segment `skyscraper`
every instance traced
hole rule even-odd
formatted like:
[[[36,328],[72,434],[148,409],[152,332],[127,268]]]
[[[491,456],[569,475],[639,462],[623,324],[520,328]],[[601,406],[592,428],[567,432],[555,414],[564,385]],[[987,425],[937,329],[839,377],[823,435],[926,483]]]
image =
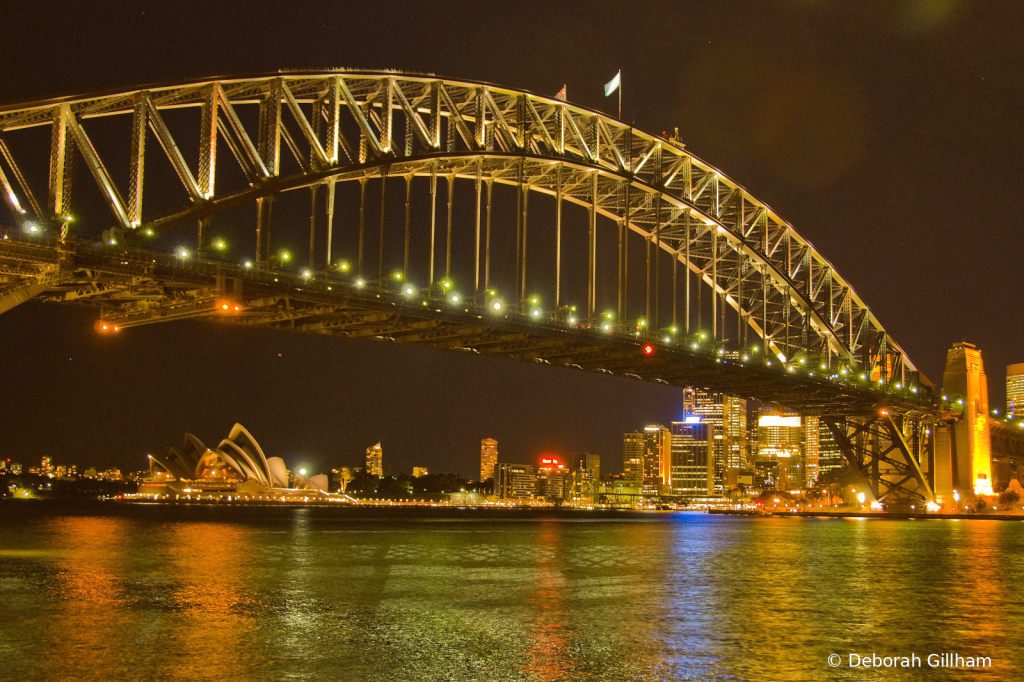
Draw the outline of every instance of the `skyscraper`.
[[[819,426],[819,418],[815,416],[804,416],[802,428],[803,441],[804,477],[803,486],[808,487],[817,480],[819,473],[819,441],[820,437]]]
[[[572,479],[572,501],[574,505],[593,505],[599,501],[600,485],[600,460],[599,455],[587,453],[575,453],[573,457],[573,465],[571,473]]]
[[[535,476],[532,465],[502,463],[495,464],[494,473],[494,493],[499,499],[507,501],[524,500],[529,500],[534,497],[535,485]]]
[[[560,502],[570,497],[572,479],[569,471],[565,465],[559,458],[552,456],[543,456],[540,461],[536,478],[537,495],[544,498],[550,502]]]
[[[740,423],[746,425],[746,401],[710,392],[704,389],[694,389],[692,414],[700,416],[702,423],[713,425],[713,462],[714,486],[715,492],[722,492],[727,486],[727,468],[738,468],[744,465],[742,461],[745,441],[744,430],[739,429]],[[733,458],[731,464],[727,460],[726,435],[727,431],[731,434],[729,453]],[[730,415],[730,425],[726,425],[726,414]]]
[[[1024,417],[1024,363],[1018,363],[1007,366],[1006,389],[1006,397],[1007,403],[1006,410],[1007,414],[1017,417]]]
[[[723,412],[722,435],[724,464],[727,470],[738,470],[747,466],[749,458],[749,443],[747,429],[747,400],[730,396],[723,396]]]
[[[486,438],[481,441],[481,448],[480,481],[486,481],[494,476],[494,468],[497,463],[498,457],[498,441],[491,438]]]
[[[713,453],[715,430],[714,424],[702,422],[700,416],[693,415],[686,417],[685,422],[673,422],[671,426],[671,473],[670,486],[672,494],[684,496],[711,496],[714,492],[713,467]]]
[[[643,476],[644,432],[628,432],[623,435],[623,478],[627,485],[638,489],[642,486]]]
[[[45,476],[49,475],[53,473],[53,467],[51,457],[47,456],[43,456],[41,462],[41,474]]]
[[[671,464],[670,460],[671,444],[671,435],[668,428],[658,425],[645,426],[643,432],[633,432],[624,434],[623,469],[630,484],[639,486],[644,496],[656,496],[662,494],[662,489],[671,484]]]
[[[382,456],[382,450],[380,442],[366,449],[365,465],[366,472],[373,476],[379,477],[383,477]]]
[[[831,431],[825,422],[819,418],[818,420],[818,475],[819,477],[829,472],[842,468],[845,464],[845,459],[840,448]]]
[[[777,489],[788,489],[804,485],[804,466],[801,447],[803,438],[803,429],[800,415],[765,412],[758,417],[758,460],[763,464],[774,464],[774,481]]]

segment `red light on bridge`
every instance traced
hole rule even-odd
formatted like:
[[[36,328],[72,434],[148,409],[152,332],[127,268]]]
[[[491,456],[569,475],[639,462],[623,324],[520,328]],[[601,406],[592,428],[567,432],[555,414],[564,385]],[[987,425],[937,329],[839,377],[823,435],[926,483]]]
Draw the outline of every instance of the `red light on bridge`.
[[[643,347],[643,351],[645,355],[649,355],[647,356],[653,355],[654,351],[655,350],[653,345],[652,344],[648,344]]]

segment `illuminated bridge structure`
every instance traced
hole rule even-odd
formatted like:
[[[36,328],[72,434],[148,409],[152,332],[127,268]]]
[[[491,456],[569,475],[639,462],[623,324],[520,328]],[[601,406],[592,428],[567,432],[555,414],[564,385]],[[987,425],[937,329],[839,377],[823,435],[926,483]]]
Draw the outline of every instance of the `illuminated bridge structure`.
[[[593,110],[515,89],[394,72],[327,71],[205,80],[0,107],[0,183],[15,222],[0,241],[0,313],[29,298],[98,307],[97,331],[118,332],[143,324],[195,318],[270,328],[417,344],[676,385],[696,385],[825,417],[851,464],[865,475],[880,500],[933,501],[928,468],[932,426],[949,415],[932,401],[932,387],[850,284],[810,243],[763,202],[670,137],[650,134]]]

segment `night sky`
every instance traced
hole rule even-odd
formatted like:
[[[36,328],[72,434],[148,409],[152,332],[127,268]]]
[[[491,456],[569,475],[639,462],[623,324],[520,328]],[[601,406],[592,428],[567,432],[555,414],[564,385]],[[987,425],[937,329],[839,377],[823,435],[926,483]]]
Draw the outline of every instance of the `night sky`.
[[[678,130],[688,149],[736,180],[793,224],[845,276],[927,377],[940,382],[946,349],[955,341],[973,341],[983,350],[993,407],[1003,407],[1005,365],[1024,361],[1024,205],[1019,197],[1024,176],[1024,3],[944,0],[564,3],[407,2],[169,3],[8,3],[0,52],[0,100],[6,103],[189,78],[340,67],[428,72],[454,79],[475,79],[552,95],[567,84],[569,101],[614,113],[614,98],[603,98],[602,84],[622,69],[624,118],[649,131]],[[408,471],[414,465],[475,475],[481,438],[497,437],[502,461],[533,461],[542,453],[598,452],[606,470],[620,466],[622,431],[679,417],[681,390],[594,374],[369,342],[248,330],[191,322],[136,328],[111,338],[92,332],[96,311],[30,303],[0,317],[0,455],[32,465],[48,453],[60,463],[142,469],[145,455],[179,443],[186,429],[213,446],[237,420],[247,425],[269,454],[319,470],[360,463],[366,446],[383,441],[386,471]]]

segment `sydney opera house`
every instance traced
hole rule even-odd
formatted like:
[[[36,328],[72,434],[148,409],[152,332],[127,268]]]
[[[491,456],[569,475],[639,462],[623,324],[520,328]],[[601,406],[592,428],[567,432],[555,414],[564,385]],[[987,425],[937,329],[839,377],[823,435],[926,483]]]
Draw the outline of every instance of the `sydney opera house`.
[[[183,447],[179,450],[169,447],[165,457],[149,456],[149,475],[139,487],[139,496],[180,497],[236,497],[246,499],[310,497],[327,497],[328,479],[326,475],[306,476],[306,471],[290,472],[280,457],[267,457],[252,435],[240,424],[235,424],[228,436],[214,448],[209,448],[193,435],[186,432]]]

